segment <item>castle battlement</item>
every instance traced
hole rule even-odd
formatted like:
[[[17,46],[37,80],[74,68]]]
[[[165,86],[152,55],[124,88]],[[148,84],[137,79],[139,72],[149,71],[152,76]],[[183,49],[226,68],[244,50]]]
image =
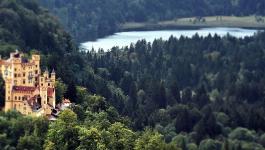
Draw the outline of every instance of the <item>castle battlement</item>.
[[[14,109],[20,112],[25,115],[31,115],[35,116],[50,115],[55,107],[55,89],[56,75],[54,69],[50,74],[47,69],[42,75],[40,68],[40,55],[35,54],[31,56],[31,60],[26,58],[23,53],[17,51],[10,54],[10,58],[6,60],[0,59],[0,68],[1,74],[5,82],[5,106],[4,110],[6,111]]]

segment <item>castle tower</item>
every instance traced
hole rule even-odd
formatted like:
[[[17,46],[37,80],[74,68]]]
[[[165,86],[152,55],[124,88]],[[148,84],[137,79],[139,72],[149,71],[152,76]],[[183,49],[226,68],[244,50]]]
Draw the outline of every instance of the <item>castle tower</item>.
[[[34,54],[32,56],[32,62],[33,62],[35,66],[34,65],[35,73],[36,75],[40,74],[40,55]]]
[[[49,99],[50,102],[53,107],[55,107],[56,100],[55,89],[56,84],[55,86],[56,82],[56,74],[54,69],[53,69],[51,74],[51,78],[52,90],[53,88],[52,94],[50,94],[51,97]]]
[[[40,64],[40,55],[34,54],[32,56],[32,61],[36,62],[36,64]]]
[[[6,79],[5,82],[5,111],[7,111],[11,109],[13,109],[13,104],[12,95],[11,91],[12,93],[12,80],[10,79]]]
[[[47,97],[48,92],[47,91],[47,87],[43,86],[45,87],[41,87],[40,90],[41,103],[41,107],[43,108],[45,114],[50,114],[50,112],[49,108],[47,104],[48,104],[47,99],[48,95]]]

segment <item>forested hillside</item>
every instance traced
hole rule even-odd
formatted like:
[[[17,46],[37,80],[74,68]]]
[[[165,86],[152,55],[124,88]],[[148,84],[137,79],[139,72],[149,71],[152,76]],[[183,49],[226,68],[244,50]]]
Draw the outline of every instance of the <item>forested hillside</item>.
[[[261,0],[121,0],[81,0],[77,1],[69,0],[39,0],[42,5],[47,8],[60,19],[64,26],[72,35],[76,41],[94,40],[99,37],[105,36],[113,33],[120,29],[120,25],[121,23],[133,21],[138,22],[154,22],[164,20],[176,19],[176,18],[193,16],[198,17],[220,15],[235,15],[239,16],[254,15],[265,15],[265,1]]]
[[[55,17],[51,16],[46,10],[42,9],[38,6],[37,2],[25,0],[1,0],[0,3],[0,39],[1,46],[0,48],[3,55],[4,52],[4,56],[9,55],[10,50],[14,50],[16,48],[22,49],[27,52],[32,49],[36,49],[41,50],[44,54],[51,53],[59,53],[63,54],[70,51],[73,51],[74,49],[71,42],[71,38],[61,27]]]
[[[265,87],[265,33],[260,33],[254,36],[243,39],[237,39],[228,35],[223,38],[214,35],[203,38],[196,35],[191,38],[182,37],[178,39],[172,37],[165,41],[159,39],[149,44],[144,40],[123,49],[115,47],[109,52],[100,51],[82,52],[77,51],[70,37],[60,26],[57,20],[46,11],[37,5],[34,0],[0,0],[0,7],[0,48],[0,55],[5,56],[16,48],[21,49],[28,54],[33,53],[32,49],[37,49],[42,56],[42,65],[50,69],[55,68],[57,75],[56,93],[59,101],[62,97],[70,98],[76,105],[61,113],[56,121],[50,122],[44,117],[35,118],[24,116],[14,111],[6,112],[0,112],[0,149],[44,149],[48,150],[61,149],[94,149],[157,150],[213,150],[263,150],[265,145],[264,91]],[[0,82],[2,88],[4,83]]]
[[[222,38],[216,36],[210,36],[203,38],[196,35],[190,39],[182,37],[178,39],[171,37],[168,41],[156,40],[152,43],[141,41],[124,49],[113,48],[111,52],[94,54],[94,52],[89,52],[88,59],[96,72],[106,79],[114,81],[124,92],[128,97],[123,106],[117,100],[111,103],[117,108],[122,108],[122,114],[127,115],[131,118],[134,129],[141,130],[147,126],[151,126],[164,134],[166,141],[171,141],[174,136],[180,133],[184,134],[190,140],[198,144],[202,140],[206,138],[218,139],[224,142],[226,138],[230,138],[239,133],[246,134],[248,133],[263,134],[265,119],[263,116],[264,108],[264,78],[265,46],[264,42],[265,38],[265,33],[260,34],[246,39],[239,39],[229,36]],[[103,94],[107,99],[111,98],[107,89]],[[250,130],[248,131],[238,127],[246,128]],[[245,139],[242,141],[249,141]]]

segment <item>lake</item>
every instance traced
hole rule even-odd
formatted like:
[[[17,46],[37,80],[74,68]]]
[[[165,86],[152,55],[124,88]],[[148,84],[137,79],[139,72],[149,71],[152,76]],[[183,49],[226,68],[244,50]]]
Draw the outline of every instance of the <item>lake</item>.
[[[113,35],[98,39],[98,40],[94,41],[90,41],[83,43],[80,44],[80,48],[83,48],[87,50],[91,50],[93,47],[96,51],[100,48],[104,48],[104,51],[108,51],[110,49],[115,46],[124,47],[124,46],[128,46],[132,43],[136,43],[137,41],[142,39],[146,39],[147,42],[151,42],[155,39],[161,38],[165,40],[166,40],[172,35],[178,38],[182,35],[187,37],[191,37],[197,33],[199,35],[204,37],[209,35],[210,34],[212,35],[217,34],[220,36],[224,36],[228,34],[228,33],[232,36],[239,38],[243,38],[247,36],[252,36],[259,31],[254,29],[231,28],[200,28],[202,29],[186,30],[170,30],[148,31],[140,31],[120,32],[116,33]]]

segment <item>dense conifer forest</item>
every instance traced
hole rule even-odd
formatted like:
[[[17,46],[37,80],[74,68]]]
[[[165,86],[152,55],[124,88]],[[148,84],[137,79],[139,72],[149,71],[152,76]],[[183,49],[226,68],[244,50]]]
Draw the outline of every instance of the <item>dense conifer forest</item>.
[[[14,111],[0,112],[0,149],[39,149],[52,150],[95,149],[156,150],[243,150],[263,150],[265,146],[265,119],[264,115],[265,109],[264,105],[265,87],[265,33],[261,32],[252,37],[248,37],[244,39],[238,39],[228,35],[222,38],[216,35],[210,35],[204,38],[195,35],[191,38],[182,37],[178,39],[171,37],[167,40],[158,39],[150,43],[143,40],[122,49],[115,46],[109,53],[102,50],[86,52],[78,51],[70,35],[64,31],[58,20],[41,7],[33,0],[0,0],[0,54],[5,57],[16,48],[25,52],[29,55],[37,50],[42,56],[42,66],[51,69],[55,69],[58,77],[56,86],[58,103],[63,97],[69,98],[76,104],[69,109],[62,112],[56,121],[50,122],[44,117],[35,118],[24,116]],[[3,81],[0,80],[1,106],[3,106]]]
[[[163,20],[177,19],[183,17],[197,17],[222,15],[229,16],[235,15],[236,16],[261,15],[265,15],[265,1],[261,0],[81,0],[77,1],[69,0],[39,0],[42,5],[47,8],[60,19],[65,28],[69,31],[76,41],[85,41],[92,40],[117,32],[120,28],[121,23],[128,22],[151,22],[151,23]]]

